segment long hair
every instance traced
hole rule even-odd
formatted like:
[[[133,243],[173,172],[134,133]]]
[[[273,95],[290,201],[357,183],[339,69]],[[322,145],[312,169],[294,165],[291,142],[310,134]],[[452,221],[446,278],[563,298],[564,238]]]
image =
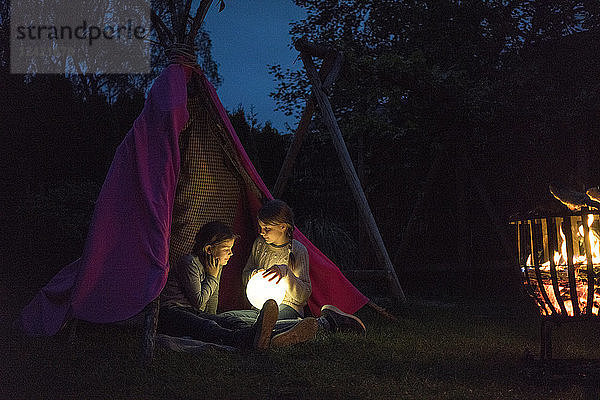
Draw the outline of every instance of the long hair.
[[[197,232],[193,249],[191,254],[198,256],[203,264],[206,262],[207,254],[205,250],[206,246],[215,246],[231,239],[236,239],[239,237],[228,226],[219,221],[213,221],[207,223]]]
[[[267,225],[279,225],[281,224],[286,225],[285,235],[288,240],[289,259],[288,266],[295,267],[296,258],[292,250],[293,235],[295,226],[294,223],[294,215],[292,210],[283,200],[274,199],[266,202],[261,208],[258,213],[258,220]]]

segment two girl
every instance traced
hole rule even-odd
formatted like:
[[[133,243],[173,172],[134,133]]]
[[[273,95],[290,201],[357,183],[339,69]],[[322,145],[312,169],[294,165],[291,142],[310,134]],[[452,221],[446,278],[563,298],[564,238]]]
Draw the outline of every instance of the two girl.
[[[194,339],[246,349],[250,348],[264,350],[269,347],[273,328],[278,316],[277,304],[272,300],[266,302],[254,324],[250,326],[230,318],[223,318],[216,314],[221,272],[231,256],[234,243],[237,236],[224,224],[216,221],[205,224],[196,235],[194,247],[192,253],[181,257],[179,261],[172,268],[161,296],[161,305],[158,324],[159,331],[173,336],[182,337],[186,336]]]
[[[242,275],[244,287],[252,275],[259,273],[271,280],[283,281],[287,289],[285,297],[278,308],[273,300],[267,301],[261,310],[239,310],[216,314],[221,271],[231,257],[233,246],[237,237],[230,229],[220,222],[211,222],[202,227],[197,235],[192,253],[182,257],[171,271],[161,298],[161,309],[159,315],[159,330],[174,336],[186,336],[205,341],[243,347],[266,348],[270,346],[279,347],[305,341],[314,337],[319,326],[329,331],[352,331],[364,334],[366,329],[358,318],[329,305],[324,306],[321,311],[322,315],[318,320],[312,317],[304,318],[304,309],[311,294],[311,284],[309,274],[309,259],[306,247],[293,238],[294,222],[292,209],[282,200],[271,200],[264,204],[258,214],[259,235],[253,244],[252,251]],[[277,319],[282,320],[272,337],[272,332]]]

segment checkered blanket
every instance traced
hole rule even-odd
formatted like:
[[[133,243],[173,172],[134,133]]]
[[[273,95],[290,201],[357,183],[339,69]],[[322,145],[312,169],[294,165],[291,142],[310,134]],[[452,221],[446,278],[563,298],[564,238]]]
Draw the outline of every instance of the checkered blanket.
[[[188,99],[189,122],[180,137],[181,166],[175,199],[172,229],[171,232],[169,261],[171,266],[175,265],[181,256],[190,253],[193,247],[196,233],[207,222],[218,220],[229,226],[233,226],[236,212],[240,198],[243,181],[240,175],[225,154],[220,134],[206,102],[201,96]]]

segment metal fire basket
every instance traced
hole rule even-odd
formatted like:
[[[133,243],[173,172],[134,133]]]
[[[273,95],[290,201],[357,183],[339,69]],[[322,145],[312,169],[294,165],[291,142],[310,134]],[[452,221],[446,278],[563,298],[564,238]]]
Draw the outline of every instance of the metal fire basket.
[[[598,318],[600,306],[600,282],[599,278],[600,266],[600,211],[585,208],[575,213],[558,215],[530,216],[510,222],[515,225],[518,248],[518,260],[524,285],[528,293],[536,302],[542,315],[541,332],[541,358],[547,359],[552,357],[551,333],[552,325],[584,318]]]

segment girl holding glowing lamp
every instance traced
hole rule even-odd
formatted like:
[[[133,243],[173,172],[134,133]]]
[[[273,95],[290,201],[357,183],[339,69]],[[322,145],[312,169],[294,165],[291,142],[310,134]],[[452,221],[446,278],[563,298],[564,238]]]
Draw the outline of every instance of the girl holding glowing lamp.
[[[311,284],[309,274],[309,259],[308,252],[304,245],[293,238],[294,226],[293,212],[287,204],[280,200],[270,200],[264,204],[258,213],[259,236],[254,242],[251,254],[242,275],[248,299],[256,309],[260,309],[266,300],[271,299],[276,300],[279,307],[279,320],[292,320],[304,317],[304,309],[311,294]],[[307,318],[301,321],[308,323],[312,319],[321,330],[331,332],[351,332],[363,335],[367,332],[361,320],[355,316],[343,312],[333,305],[324,305],[321,309],[321,316],[316,321],[312,318]],[[248,316],[245,311],[241,311],[243,316]]]
[[[258,214],[258,222],[260,230],[260,234],[253,244],[252,251],[242,275],[243,281],[246,287],[248,299],[256,307],[260,309],[271,293],[266,293],[269,288],[273,291],[272,297],[278,295],[279,299],[275,298],[279,305],[279,319],[292,319],[304,317],[304,308],[311,293],[311,284],[309,274],[309,258],[307,250],[301,243],[293,238],[294,223],[292,210],[286,203],[280,200],[271,200],[262,207]]]

